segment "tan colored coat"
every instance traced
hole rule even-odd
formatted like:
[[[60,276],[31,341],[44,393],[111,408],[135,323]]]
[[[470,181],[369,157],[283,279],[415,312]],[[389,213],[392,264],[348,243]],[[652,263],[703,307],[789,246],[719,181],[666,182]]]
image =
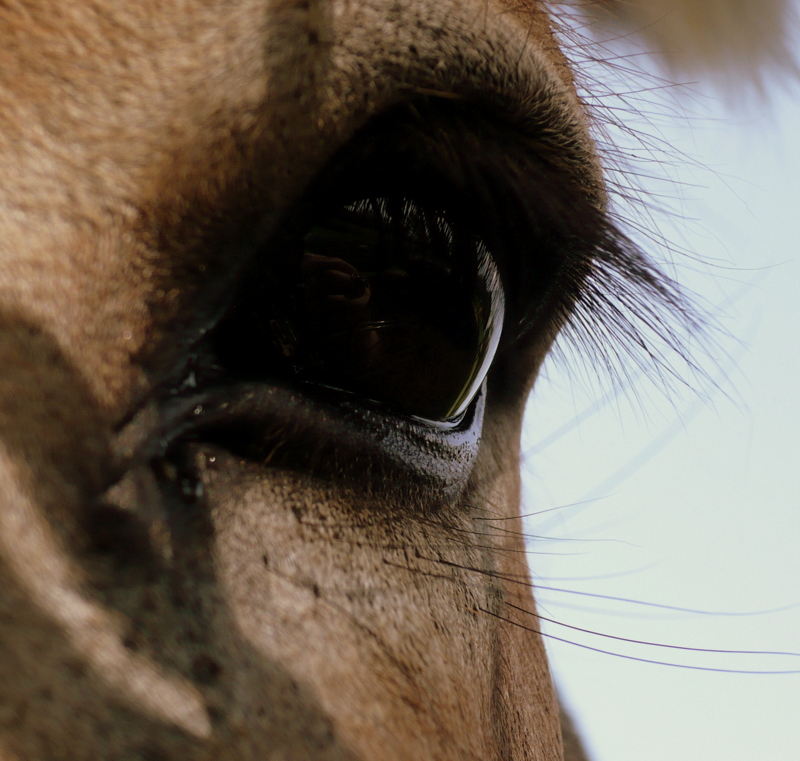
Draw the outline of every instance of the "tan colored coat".
[[[536,621],[519,520],[518,438],[524,403],[542,359],[590,274],[591,251],[560,266],[531,330],[502,350],[462,439],[379,411],[368,421],[296,390],[274,391],[267,378],[243,384],[222,383],[205,364],[205,339],[255,258],[266,255],[283,220],[332,157],[378,116],[421,103],[413,150],[441,141],[436,114],[465,113],[471,144],[451,125],[447,144],[466,165],[492,149],[508,175],[520,155],[564,192],[587,241],[600,236],[603,194],[600,170],[568,67],[540,5],[497,0],[12,0],[0,3],[0,755],[1,761],[351,759],[378,761],[556,759],[563,757],[559,711]],[[579,742],[566,732],[567,758],[580,759]],[[776,25],[762,2],[763,36]],[[264,446],[254,448],[237,436],[245,429]]]

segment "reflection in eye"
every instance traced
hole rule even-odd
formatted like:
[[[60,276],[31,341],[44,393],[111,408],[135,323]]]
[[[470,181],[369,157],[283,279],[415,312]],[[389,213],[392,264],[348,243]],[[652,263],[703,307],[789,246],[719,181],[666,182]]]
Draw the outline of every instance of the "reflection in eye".
[[[504,314],[503,290],[496,267],[479,237],[451,223],[446,210],[426,208],[408,199],[370,198],[344,207],[285,244],[280,265],[263,274],[253,296],[246,298],[248,319],[261,322],[266,346],[249,346],[249,352],[265,351],[281,359],[272,365],[287,368],[295,380],[351,392],[388,405],[404,413],[431,420],[444,421],[458,417],[471,402],[483,381],[498,345]]]

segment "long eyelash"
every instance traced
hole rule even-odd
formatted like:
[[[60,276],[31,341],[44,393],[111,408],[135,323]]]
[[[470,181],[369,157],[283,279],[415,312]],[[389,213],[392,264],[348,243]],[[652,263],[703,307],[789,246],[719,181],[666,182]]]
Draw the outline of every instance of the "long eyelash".
[[[696,374],[705,375],[689,354],[684,335],[702,335],[707,323],[677,284],[650,262],[637,246],[611,227],[602,244],[595,248],[592,269],[581,290],[563,333],[570,343],[606,371],[612,381],[626,385],[631,373],[626,359],[647,374],[653,375],[667,387],[673,379],[681,380],[682,376],[672,363],[675,356],[683,360]]]
[[[421,115],[419,133],[410,138],[425,155],[425,161],[473,198],[480,216],[490,221],[491,229],[482,231],[505,277],[516,340],[543,328],[542,321],[556,322],[563,330],[558,349],[563,357],[588,360],[616,385],[625,385],[634,364],[667,388],[685,375],[672,365],[677,356],[697,376],[706,376],[689,355],[688,337],[703,339],[709,322],[673,279],[665,273],[625,234],[606,211],[604,195],[579,175],[577,179],[552,161],[535,141],[509,137],[510,130],[466,111],[461,113],[448,102],[446,118],[435,112]]]
[[[610,37],[608,29],[596,34],[594,15],[573,5],[563,3],[556,20],[556,34],[574,75],[576,88],[601,158],[611,204],[620,203],[625,209],[625,218],[607,218],[608,257],[600,246],[598,277],[592,279],[599,293],[592,297],[591,286],[577,306],[573,322],[564,332],[568,345],[556,346],[556,354],[576,349],[595,352],[599,341],[585,339],[586,332],[597,318],[587,314],[585,328],[576,328],[582,317],[582,303],[600,310],[602,321],[611,328],[616,355],[600,352],[599,357],[618,389],[629,389],[634,375],[655,376],[666,389],[676,380],[685,385],[688,377],[680,369],[688,369],[691,380],[719,391],[718,382],[697,362],[722,351],[717,338],[724,332],[707,307],[670,277],[622,230],[628,230],[660,252],[696,260],[696,255],[671,243],[658,231],[659,223],[673,214],[653,195],[652,182],[677,190],[681,184],[668,177],[670,166],[699,165],[696,158],[679,152],[660,137],[659,121],[666,118],[671,122],[687,117],[686,100],[696,97],[686,87],[646,69],[640,57],[651,60],[651,54],[635,39]],[[625,359],[632,360],[637,370],[624,372]],[[623,307],[623,319],[608,311]],[[647,124],[643,132],[631,123]],[[661,103],[654,108],[654,93]],[[601,296],[604,287],[611,298]]]

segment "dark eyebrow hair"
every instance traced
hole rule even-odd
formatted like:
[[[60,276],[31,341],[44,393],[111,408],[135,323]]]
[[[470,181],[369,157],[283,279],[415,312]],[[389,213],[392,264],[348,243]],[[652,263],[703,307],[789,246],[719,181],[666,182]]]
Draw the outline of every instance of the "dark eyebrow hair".
[[[670,365],[675,353],[692,364],[683,335],[702,331],[706,322],[682,290],[623,232],[607,211],[607,201],[591,150],[573,137],[557,135],[525,113],[523,103],[507,120],[502,110],[458,99],[430,96],[397,106],[371,122],[343,148],[322,176],[323,195],[330,194],[337,204],[349,193],[404,194],[460,211],[464,224],[477,229],[499,266],[506,290],[511,342],[523,341],[548,324],[559,325],[570,353],[586,359],[616,380],[630,360],[651,375],[663,378],[675,374]]]

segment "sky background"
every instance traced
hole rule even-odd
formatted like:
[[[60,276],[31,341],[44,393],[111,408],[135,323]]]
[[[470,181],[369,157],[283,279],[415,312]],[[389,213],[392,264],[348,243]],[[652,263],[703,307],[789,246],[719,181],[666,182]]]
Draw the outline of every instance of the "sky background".
[[[556,681],[581,730],[593,761],[800,761],[800,341],[800,86],[768,88],[766,100],[728,93],[726,102],[710,89],[697,84],[634,94],[635,108],[651,113],[645,122],[620,101],[610,103],[627,126],[656,136],[656,149],[618,133],[639,172],[656,177],[641,181],[654,203],[668,210],[652,214],[661,233],[681,250],[670,254],[642,237],[645,247],[668,259],[671,272],[692,290],[720,327],[711,333],[718,346],[709,356],[695,355],[715,383],[683,373],[693,391],[641,378],[617,395],[585,365],[549,359],[529,405],[523,443],[524,508],[531,566],[541,615],[560,623],[542,621]],[[783,655],[724,654],[636,644],[611,637],[708,650],[775,651]],[[700,669],[799,672],[792,674],[733,674]],[[640,89],[643,81],[636,74],[628,81],[631,91]],[[653,665],[633,658],[697,667]],[[642,220],[641,208],[621,211]]]

